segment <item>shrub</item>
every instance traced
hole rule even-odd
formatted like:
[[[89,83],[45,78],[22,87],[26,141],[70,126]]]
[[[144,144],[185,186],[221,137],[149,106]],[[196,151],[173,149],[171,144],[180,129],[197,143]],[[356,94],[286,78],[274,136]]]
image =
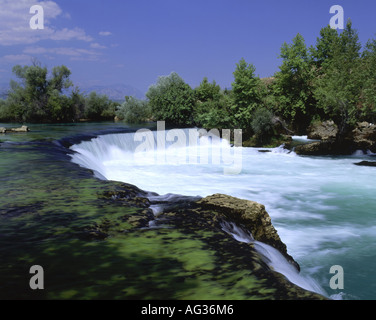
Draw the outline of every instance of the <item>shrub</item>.
[[[273,134],[273,121],[272,123],[273,114],[272,112],[264,107],[260,107],[254,112],[253,117],[251,123],[252,130],[254,131],[256,138],[257,142],[262,145],[263,144],[268,143]]]
[[[117,117],[121,120],[123,120],[128,123],[139,123],[146,122],[150,117],[150,109],[147,101],[136,99],[137,98],[127,96],[124,103],[117,107],[117,109],[115,113]]]

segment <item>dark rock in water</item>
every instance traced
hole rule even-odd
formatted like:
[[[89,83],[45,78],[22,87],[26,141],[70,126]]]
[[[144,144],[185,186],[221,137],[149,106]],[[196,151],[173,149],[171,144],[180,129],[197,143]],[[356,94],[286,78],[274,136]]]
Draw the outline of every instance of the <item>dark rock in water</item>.
[[[258,152],[263,153],[268,153],[272,151],[270,150],[258,150]]]
[[[355,165],[360,166],[365,166],[376,167],[376,161],[371,161],[373,162],[367,161],[361,161],[363,162],[355,163]]]
[[[187,208],[194,206],[195,202],[201,199],[201,197],[197,196],[195,197],[191,196],[187,196],[176,194],[165,194],[167,195],[159,196],[160,195],[148,197],[150,201],[151,205],[159,207],[159,210],[162,211],[166,212],[167,211],[171,211],[182,207]]]
[[[321,140],[314,142],[297,146],[295,150],[297,154],[302,155],[349,155],[358,150],[376,152],[376,125],[368,122],[359,122],[354,129],[348,128],[340,136],[337,125],[332,120],[311,125],[308,129],[308,139]]]
[[[308,139],[321,140],[295,146],[295,152],[300,155],[326,155],[341,154],[340,148],[337,143],[338,128],[336,124],[332,121],[326,121],[313,124],[308,128]]]
[[[336,147],[334,142],[332,141],[318,141],[310,143],[296,146],[295,150],[294,151],[299,155],[330,155],[336,153],[335,147]]]

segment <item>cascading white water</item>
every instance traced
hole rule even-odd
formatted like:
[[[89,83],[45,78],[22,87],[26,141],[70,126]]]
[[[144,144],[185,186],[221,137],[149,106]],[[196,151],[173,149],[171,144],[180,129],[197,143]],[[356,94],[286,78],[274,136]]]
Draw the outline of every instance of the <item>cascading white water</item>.
[[[140,130],[135,133],[115,134],[104,135],[71,147],[76,153],[73,157],[73,161],[84,167],[94,170],[98,177],[104,177],[109,180],[119,180],[135,184],[141,188],[159,193],[166,193],[175,192],[177,185],[173,186],[177,180],[179,173],[170,168],[179,167],[184,171],[196,170],[198,174],[202,174],[209,165],[217,171],[227,174],[236,174],[240,172],[241,159],[240,155],[242,148],[232,148],[229,142],[225,139],[220,139],[217,135],[203,134],[208,132],[195,129],[180,129],[173,131],[158,131]],[[147,185],[139,184],[141,177],[145,177],[151,183]],[[164,192],[167,187],[170,191]]]
[[[354,166],[354,163],[370,155],[359,154],[347,157],[301,157],[290,151],[282,148],[267,149],[271,152],[261,152],[255,148],[231,148],[227,142],[222,140],[202,140],[197,136],[196,142],[177,144],[175,139],[166,140],[167,134],[159,135],[153,131],[153,139],[148,140],[155,148],[147,147],[145,137],[137,141],[134,133],[105,135],[71,147],[76,153],[71,157],[74,162],[97,172],[98,177],[134,184],[143,190],[156,192],[162,196],[171,193],[202,197],[216,193],[222,193],[264,204],[282,240],[287,246],[289,253],[301,266],[301,277],[314,278],[332,298],[340,295],[348,299],[366,299],[373,298],[376,291],[376,279],[373,272],[376,268],[376,210],[376,168]],[[332,265],[341,265],[345,272],[345,291],[332,290],[329,286],[331,275],[329,271]],[[164,148],[157,149],[159,139],[165,140]],[[226,168],[241,168],[227,175]],[[182,131],[188,140],[189,142],[189,131]]]
[[[321,286],[313,279],[308,277],[302,276],[296,268],[289,262],[286,259],[279,251],[271,246],[259,241],[254,240],[252,234],[246,232],[235,224],[231,222],[222,222],[222,229],[226,232],[233,236],[237,241],[247,243],[252,243],[255,249],[262,257],[265,263],[273,270],[286,276],[289,281],[307,290],[318,293],[324,296],[327,296],[327,294]]]

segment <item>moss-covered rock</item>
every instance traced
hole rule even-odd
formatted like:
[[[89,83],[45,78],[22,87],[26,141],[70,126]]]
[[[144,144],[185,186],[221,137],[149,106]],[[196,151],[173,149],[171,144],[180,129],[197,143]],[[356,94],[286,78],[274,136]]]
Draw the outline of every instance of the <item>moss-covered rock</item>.
[[[270,216],[265,210],[265,206],[256,202],[235,198],[227,195],[219,194],[215,194],[199,201],[198,203],[206,210],[211,209],[215,214],[217,219],[221,219],[231,221],[238,225],[243,226],[246,230],[250,231],[254,239],[272,246],[278,250],[299,269],[298,265],[290,255],[288,255],[286,245],[281,240],[276,230],[272,224]]]

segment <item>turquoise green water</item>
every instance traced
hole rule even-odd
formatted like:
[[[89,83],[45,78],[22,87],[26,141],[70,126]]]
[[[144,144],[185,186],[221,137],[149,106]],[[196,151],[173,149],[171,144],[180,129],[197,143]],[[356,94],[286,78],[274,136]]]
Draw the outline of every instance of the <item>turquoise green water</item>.
[[[164,231],[148,230],[141,234],[126,231],[134,229],[134,221],[142,221],[142,209],[109,204],[105,199],[100,200],[97,195],[108,188],[106,182],[93,178],[93,172],[82,169],[73,163],[67,147],[82,140],[84,136],[88,141],[98,133],[117,133],[126,132],[126,125],[109,123],[88,124],[30,126],[33,130],[26,134],[0,135],[0,289],[0,298],[157,298],[223,298],[226,292],[232,293],[227,298],[243,299],[251,296],[244,287],[244,282],[257,287],[257,281],[243,269],[237,276],[243,280],[231,290],[236,272],[231,275],[230,266],[216,279],[209,276],[218,262],[215,256],[203,250],[207,246],[200,234],[186,235],[178,230],[168,236]],[[157,192],[161,194],[172,193],[204,196],[219,192],[264,203],[273,223],[291,255],[300,263],[302,274],[311,277],[321,285],[330,297],[346,299],[375,299],[376,279],[373,272],[376,268],[376,169],[371,167],[358,167],[352,164],[368,157],[300,157],[277,148],[268,153],[259,153],[256,149],[244,148],[241,155],[242,169],[238,175],[224,175],[222,165],[138,165],[132,159],[132,150],[121,150],[114,144],[111,152],[102,157],[98,149],[92,163],[99,164],[105,171],[100,173],[110,179],[132,183],[143,189]],[[30,276],[28,270],[31,264],[48,265],[47,272],[54,275],[49,284],[50,291],[32,292],[26,290]],[[344,268],[344,290],[334,290],[328,285],[332,275],[328,272],[334,264]],[[87,241],[88,230],[100,236],[104,229],[114,236],[107,241]],[[199,276],[202,260],[209,269]],[[191,281],[181,283],[181,279],[188,274]],[[175,239],[183,240],[184,246],[176,246]],[[196,249],[195,259],[191,259],[188,253]],[[131,277],[151,281],[145,287],[145,281],[135,281]],[[145,265],[139,272],[135,272],[136,265]],[[168,249],[160,251],[161,245],[168,243]],[[177,284],[172,290],[166,290],[173,282]],[[166,270],[169,275],[176,274],[176,278],[166,277]],[[271,289],[262,289],[267,297]],[[105,144],[111,143],[111,134]],[[124,278],[124,272],[133,276]],[[115,221],[110,227],[108,221]],[[137,242],[140,249],[135,250]]]
[[[122,124],[104,123],[95,124],[30,126],[32,132],[15,135],[0,135],[0,299],[216,299],[221,300],[268,299],[287,296],[276,292],[275,281],[266,282],[253,265],[253,260],[245,258],[253,255],[248,246],[238,246],[237,242],[224,233],[202,228],[190,222],[189,227],[171,225],[160,229],[149,228],[149,222],[154,216],[134,199],[116,200],[111,196],[119,192],[129,194],[124,184],[95,179],[92,171],[81,168],[72,162],[67,145],[92,137],[95,133],[122,132],[128,128]],[[44,267],[44,290],[31,290],[29,283],[31,276],[29,271],[32,264]],[[235,248],[226,251],[222,248]]]
[[[338,299],[376,299],[376,279],[374,273],[376,268],[376,171],[374,167],[355,167],[354,163],[365,159],[372,160],[372,156],[326,157],[301,157],[280,148],[273,149],[266,153],[260,153],[257,149],[243,148],[241,154],[235,155],[243,166],[239,174],[224,175],[224,164],[213,164],[169,163],[157,163],[149,160],[162,155],[156,151],[152,151],[143,157],[148,160],[142,164],[139,155],[135,157],[135,147],[125,146],[124,141],[132,140],[128,133],[123,135],[111,135],[75,146],[74,149],[82,154],[73,156],[75,162],[99,171],[106,178],[133,183],[145,190],[155,191],[161,194],[176,193],[195,196],[204,196],[216,193],[223,193],[259,202],[265,205],[282,240],[287,246],[289,253],[297,260],[301,267],[301,273],[317,281],[331,298]],[[330,286],[331,275],[330,268],[335,265],[341,266],[344,271],[344,288],[335,289]],[[184,156],[192,152],[193,148],[186,148]]]

